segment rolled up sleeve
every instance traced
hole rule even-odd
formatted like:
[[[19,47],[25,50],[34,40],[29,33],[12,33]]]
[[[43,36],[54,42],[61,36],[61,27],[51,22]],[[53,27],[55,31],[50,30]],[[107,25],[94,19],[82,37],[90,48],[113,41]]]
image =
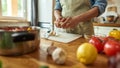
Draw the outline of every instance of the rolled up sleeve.
[[[53,9],[58,10],[62,10],[61,5],[59,1],[60,0],[56,0],[55,8]]]
[[[107,5],[107,1],[105,0],[96,0],[94,4],[93,3],[92,7],[96,7],[96,5],[99,9],[99,15],[100,15],[104,12]]]

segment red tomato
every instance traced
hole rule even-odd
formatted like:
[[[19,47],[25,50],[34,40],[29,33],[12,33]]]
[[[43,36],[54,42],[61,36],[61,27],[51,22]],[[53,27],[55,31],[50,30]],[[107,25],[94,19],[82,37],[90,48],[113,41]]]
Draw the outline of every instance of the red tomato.
[[[102,52],[104,47],[103,42],[99,37],[97,37],[93,36],[89,41],[89,43],[93,44],[96,48],[98,52]]]
[[[113,37],[109,36],[102,38],[103,41],[103,45],[105,45],[105,43],[109,40],[117,40]]]
[[[120,42],[119,42],[115,40],[109,40],[105,43],[104,48],[104,50],[105,54],[109,56],[113,56],[117,54],[117,52],[120,52]]]

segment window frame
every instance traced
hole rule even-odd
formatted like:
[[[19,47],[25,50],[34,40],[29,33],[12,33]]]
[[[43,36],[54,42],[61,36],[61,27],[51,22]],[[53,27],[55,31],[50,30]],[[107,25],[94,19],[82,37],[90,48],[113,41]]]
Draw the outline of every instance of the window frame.
[[[1,11],[2,12],[1,8],[2,10],[1,1],[1,0],[0,1],[0,16],[2,16],[2,15]]]
[[[9,22],[7,21],[12,22],[28,22],[28,17],[27,19],[28,15],[27,11],[28,7],[27,9],[28,5],[27,1],[28,2],[27,0],[23,0],[23,6],[24,8],[23,13],[24,17],[19,17],[7,16],[2,16],[2,5],[1,0],[0,1],[0,22]],[[12,5],[14,5],[13,3]],[[11,1],[12,1],[13,0],[11,0]]]

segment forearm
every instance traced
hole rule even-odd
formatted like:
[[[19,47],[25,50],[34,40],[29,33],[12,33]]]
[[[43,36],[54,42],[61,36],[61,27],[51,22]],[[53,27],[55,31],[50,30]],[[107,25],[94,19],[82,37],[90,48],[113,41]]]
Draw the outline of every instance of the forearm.
[[[98,7],[95,7],[86,12],[76,16],[76,20],[80,22],[83,22],[91,19],[98,16],[99,15],[99,11]]]
[[[59,10],[54,10],[54,15],[56,19],[63,16],[61,16],[61,11]]]

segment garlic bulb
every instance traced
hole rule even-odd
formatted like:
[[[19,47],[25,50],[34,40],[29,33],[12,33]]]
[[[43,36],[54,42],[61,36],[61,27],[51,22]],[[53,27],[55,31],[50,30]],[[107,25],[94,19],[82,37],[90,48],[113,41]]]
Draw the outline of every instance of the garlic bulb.
[[[52,46],[52,44],[48,45],[40,45],[40,50],[46,53],[47,55],[48,53],[48,48]]]
[[[66,60],[66,55],[65,51],[61,48],[57,47],[59,48],[57,48],[53,51],[52,56],[53,61],[57,63],[58,64],[64,64]]]

